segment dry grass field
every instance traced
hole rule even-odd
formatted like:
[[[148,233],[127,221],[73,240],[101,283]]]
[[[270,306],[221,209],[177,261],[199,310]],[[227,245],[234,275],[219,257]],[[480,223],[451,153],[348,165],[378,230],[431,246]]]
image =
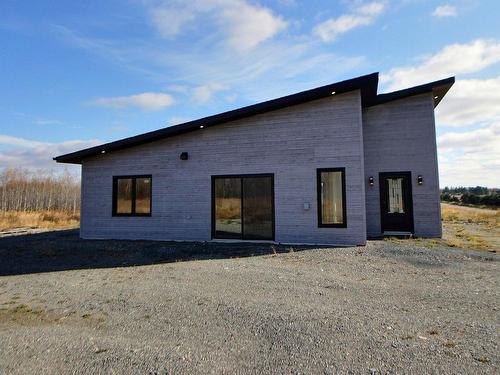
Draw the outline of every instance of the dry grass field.
[[[480,249],[500,253],[500,211],[498,210],[459,206],[442,203],[443,239],[446,245],[455,247]]]
[[[79,212],[71,213],[60,211],[51,210],[49,211],[26,212],[12,211],[0,211],[0,230],[19,228],[54,229],[58,229],[77,228],[79,225]]]

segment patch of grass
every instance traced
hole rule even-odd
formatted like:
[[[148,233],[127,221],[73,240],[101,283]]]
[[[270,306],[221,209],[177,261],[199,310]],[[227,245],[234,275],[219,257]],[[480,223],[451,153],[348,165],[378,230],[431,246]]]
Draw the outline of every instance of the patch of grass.
[[[271,249],[272,256],[276,256],[277,255],[277,251],[275,246],[273,244],[270,249]]]
[[[25,304],[20,304],[16,306],[9,308],[4,308],[0,310],[0,321],[5,320],[16,321],[14,322],[23,323],[35,321],[39,321],[40,319],[44,319],[44,311],[40,309],[35,309]]]
[[[458,241],[448,240],[446,240],[445,243],[447,246],[452,247],[461,247],[462,243]]]
[[[15,211],[0,211],[0,229],[8,229],[24,227],[52,229],[75,228],[79,226],[79,212],[73,213],[52,210],[50,211],[35,211],[31,212]]]
[[[447,341],[443,343],[443,347],[444,346],[447,348],[453,348],[457,345],[453,342],[451,341]]]
[[[448,222],[455,222],[459,223],[462,222],[466,223],[485,224],[494,227],[500,225],[500,210],[494,210],[474,208],[458,206],[447,205],[443,204],[441,210],[442,220]]]
[[[40,315],[42,312],[42,310],[39,310],[33,309],[27,305],[23,304],[21,304],[17,306],[11,311],[15,314],[20,314],[20,315],[24,314],[29,315],[27,314]]]
[[[400,239],[396,237],[384,237],[383,240],[387,242],[401,242],[401,239]]]
[[[500,252],[499,243],[497,240],[500,236],[500,210],[485,209],[460,206],[455,206],[448,204],[442,204],[441,206],[444,231],[444,237],[441,243],[450,247],[471,248],[484,250],[488,250],[492,252]]]
[[[479,362],[484,363],[489,363],[490,361],[490,359],[488,357],[484,356],[480,356],[478,357],[474,356],[474,359]]]

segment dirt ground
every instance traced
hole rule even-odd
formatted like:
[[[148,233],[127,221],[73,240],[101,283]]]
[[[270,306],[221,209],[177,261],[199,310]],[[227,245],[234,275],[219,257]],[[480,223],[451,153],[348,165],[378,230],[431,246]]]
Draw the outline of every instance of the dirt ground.
[[[286,247],[265,244],[228,244],[137,241],[87,241],[79,239],[75,230],[0,238],[0,374],[81,374],[252,373],[335,374],[474,373],[495,374],[500,371],[499,350],[500,256],[486,251],[468,250],[410,240],[372,241],[365,247],[343,248]]]

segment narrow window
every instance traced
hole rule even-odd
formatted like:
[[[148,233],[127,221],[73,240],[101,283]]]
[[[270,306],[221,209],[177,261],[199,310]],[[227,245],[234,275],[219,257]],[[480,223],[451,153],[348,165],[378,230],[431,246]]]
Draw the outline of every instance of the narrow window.
[[[113,177],[113,216],[151,216],[151,191],[152,179],[150,175],[146,176],[117,176]]]
[[[317,169],[318,209],[318,223],[319,227],[346,227],[345,185],[345,168],[331,168],[327,169]]]
[[[404,206],[403,193],[402,186],[403,178],[387,178],[388,188],[389,201],[388,208],[388,213],[404,213]]]

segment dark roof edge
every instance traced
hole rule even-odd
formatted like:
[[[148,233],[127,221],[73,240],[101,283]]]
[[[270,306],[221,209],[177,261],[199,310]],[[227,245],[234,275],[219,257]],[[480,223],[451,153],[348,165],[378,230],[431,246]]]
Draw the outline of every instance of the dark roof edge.
[[[434,107],[436,107],[451,87],[455,82],[455,77],[450,77],[444,79],[409,88],[391,92],[382,94],[378,94],[373,102],[369,103],[366,107],[369,107],[382,104],[393,101],[429,92],[433,92],[434,96]]]
[[[267,101],[180,124],[145,133],[59,156],[53,158],[56,162],[80,164],[84,158],[119,150],[143,144],[197,130],[201,127],[206,128],[275,110],[331,96],[333,92],[339,94],[357,90],[361,91],[362,107],[369,107],[432,91],[435,97],[434,101],[436,106],[455,81],[453,77],[398,91],[377,95],[378,79],[378,73],[370,74],[347,80]]]

